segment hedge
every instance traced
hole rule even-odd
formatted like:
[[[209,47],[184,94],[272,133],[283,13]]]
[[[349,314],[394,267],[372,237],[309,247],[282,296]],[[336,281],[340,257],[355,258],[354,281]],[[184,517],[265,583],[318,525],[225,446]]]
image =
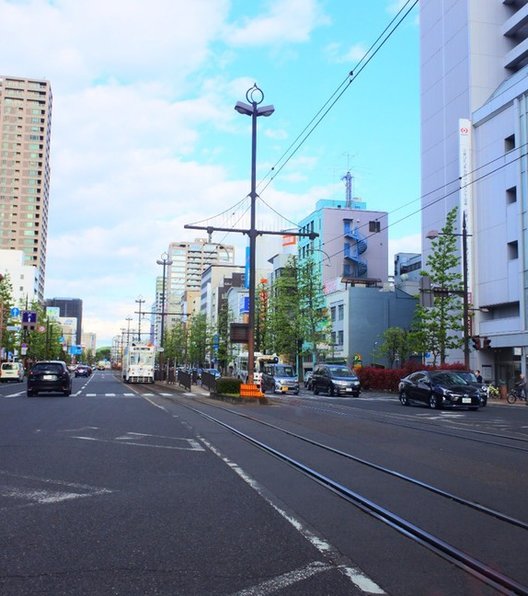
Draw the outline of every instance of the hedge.
[[[362,389],[367,390],[376,390],[397,392],[400,379],[417,370],[434,370],[438,369],[451,370],[461,370],[465,368],[462,363],[446,364],[438,367],[430,366],[425,366],[418,362],[410,362],[401,368],[395,369],[386,369],[375,367],[362,367],[355,370],[361,382]]]

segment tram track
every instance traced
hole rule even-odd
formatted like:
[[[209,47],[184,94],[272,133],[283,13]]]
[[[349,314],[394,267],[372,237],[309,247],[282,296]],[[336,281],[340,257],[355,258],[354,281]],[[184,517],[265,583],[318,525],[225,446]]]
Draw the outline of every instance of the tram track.
[[[266,453],[287,464],[320,485],[396,531],[440,556],[470,575],[501,593],[510,594],[528,594],[528,586],[471,554],[390,510],[374,500],[352,489],[344,483],[277,448],[273,447],[269,442],[257,438],[253,432],[249,433],[194,406],[178,401],[178,405],[184,407],[210,422],[220,426]],[[231,409],[195,399],[194,403],[199,403],[211,408],[215,408],[254,424],[260,425],[324,451],[390,476],[470,509],[516,528],[519,532],[528,530],[528,523],[510,516],[502,512],[463,498],[417,479],[335,448],[279,426]]]

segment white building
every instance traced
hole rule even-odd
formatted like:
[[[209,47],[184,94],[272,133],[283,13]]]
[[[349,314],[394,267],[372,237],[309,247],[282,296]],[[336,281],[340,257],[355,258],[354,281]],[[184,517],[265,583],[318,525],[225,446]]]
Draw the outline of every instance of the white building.
[[[26,303],[31,304],[32,300],[38,300],[39,276],[37,266],[24,264],[26,261],[23,250],[18,250],[0,249],[0,274],[8,277],[12,285],[14,306],[24,306]]]
[[[468,277],[472,307],[480,309],[471,318],[471,335],[491,340],[491,349],[471,353],[471,367],[481,369],[485,379],[510,380],[521,371],[526,374],[526,358],[528,345],[527,318],[528,258],[526,153],[528,109],[528,31],[525,24],[528,13],[527,0],[452,0],[448,2],[422,0],[420,4],[421,63],[422,224],[424,263],[431,244],[425,237],[428,231],[443,228],[447,212],[457,205],[461,219],[465,213],[468,227]],[[453,354],[451,360],[461,360],[460,354]]]

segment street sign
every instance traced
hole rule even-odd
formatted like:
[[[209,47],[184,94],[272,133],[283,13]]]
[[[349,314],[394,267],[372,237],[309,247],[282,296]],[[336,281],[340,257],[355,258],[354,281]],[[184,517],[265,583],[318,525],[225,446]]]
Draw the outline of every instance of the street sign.
[[[22,326],[26,328],[33,329],[35,328],[35,325],[37,321],[37,314],[35,311],[31,311],[23,310],[21,314],[22,314]]]
[[[20,314],[20,309],[16,307],[12,307],[10,310],[10,316],[13,317],[18,317]]]

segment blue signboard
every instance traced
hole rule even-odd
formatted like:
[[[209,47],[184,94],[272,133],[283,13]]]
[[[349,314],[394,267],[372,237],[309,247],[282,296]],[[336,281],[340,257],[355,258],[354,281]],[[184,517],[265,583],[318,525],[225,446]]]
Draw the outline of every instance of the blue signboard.
[[[10,316],[13,317],[18,317],[20,314],[20,309],[16,307],[12,307],[10,310]]]

